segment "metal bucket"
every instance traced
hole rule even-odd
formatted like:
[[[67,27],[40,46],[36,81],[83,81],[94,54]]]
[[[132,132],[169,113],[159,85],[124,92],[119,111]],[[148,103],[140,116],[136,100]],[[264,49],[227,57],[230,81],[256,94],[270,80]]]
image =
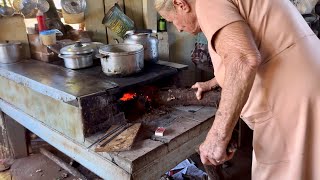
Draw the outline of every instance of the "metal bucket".
[[[108,12],[105,16],[102,22],[104,24],[112,31],[118,35],[119,37],[124,38],[126,32],[130,30],[134,29],[134,22],[127,16],[123,13],[119,5],[116,3]]]

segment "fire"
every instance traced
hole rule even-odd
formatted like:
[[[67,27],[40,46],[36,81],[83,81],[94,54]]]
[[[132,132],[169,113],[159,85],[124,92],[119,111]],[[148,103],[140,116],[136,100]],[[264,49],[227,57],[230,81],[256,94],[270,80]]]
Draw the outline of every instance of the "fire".
[[[122,101],[128,101],[134,99],[136,97],[136,93],[125,93],[122,98],[119,99]]]

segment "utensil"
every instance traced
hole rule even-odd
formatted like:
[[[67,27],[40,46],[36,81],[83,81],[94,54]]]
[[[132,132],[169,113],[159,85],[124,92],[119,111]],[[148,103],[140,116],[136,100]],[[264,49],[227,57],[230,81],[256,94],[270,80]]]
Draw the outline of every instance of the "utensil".
[[[146,29],[148,30],[135,30],[127,31],[124,38],[124,43],[131,44],[139,44],[143,45],[144,49],[144,59],[146,63],[152,62],[150,63],[156,63],[159,59],[158,47],[159,41],[157,37],[152,36],[153,33],[158,33],[154,30],[150,30]]]
[[[99,50],[99,54],[95,57],[100,58],[103,72],[107,75],[110,76],[127,76],[136,73],[141,72],[144,67],[144,49],[142,45],[138,44],[125,44],[120,44],[108,45],[102,46]]]
[[[61,49],[60,52],[59,57],[63,59],[64,59],[64,64],[66,68],[73,69],[79,69],[89,67],[93,65],[93,54],[94,50],[91,46],[82,44],[81,42],[77,42],[76,44],[67,46]]]
[[[134,23],[129,17],[125,15],[118,4],[116,3],[106,14],[102,22],[102,24],[104,24],[112,31],[117,35],[122,38],[124,38],[125,33],[130,30],[134,29]]]
[[[96,55],[99,54],[99,48],[103,46],[104,46],[104,44],[100,42],[89,42],[87,43],[83,43],[83,45],[90,46],[94,49],[93,56],[93,58],[96,58]]]
[[[92,66],[93,64],[93,56],[92,54],[74,55],[63,55],[59,54],[58,56],[63,59],[64,59],[64,64],[66,68],[73,69],[80,69]]]
[[[86,0],[61,0],[61,4],[62,8],[66,13],[71,14],[79,14],[84,12],[86,8]]]
[[[45,0],[37,0],[36,7],[37,9],[44,13],[48,11],[49,11],[50,7],[49,3]]]
[[[45,0],[15,0],[13,4],[15,4],[14,7],[18,9],[25,17],[29,17],[35,15],[38,10],[39,10],[43,13],[48,12],[50,8],[50,4]]]
[[[8,42],[0,42],[0,63],[6,63],[4,64],[10,63],[14,63],[20,61],[22,58],[22,44],[19,42],[10,42],[6,41]]]
[[[3,16],[13,16],[15,12],[13,8],[8,6],[7,7],[7,3],[6,0],[3,0],[3,5],[5,6],[1,7],[0,8],[0,14]]]

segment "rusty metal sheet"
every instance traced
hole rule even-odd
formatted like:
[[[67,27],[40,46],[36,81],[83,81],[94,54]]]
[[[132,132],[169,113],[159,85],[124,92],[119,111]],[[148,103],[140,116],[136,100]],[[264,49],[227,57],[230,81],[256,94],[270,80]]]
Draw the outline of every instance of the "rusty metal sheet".
[[[72,105],[63,102],[58,100],[39,93],[27,87],[5,78],[0,75],[0,82],[1,86],[6,88],[0,88],[0,98],[16,107],[16,108],[21,110],[27,114],[39,120],[43,123],[49,126],[71,138],[76,140],[79,142],[83,142],[84,140],[83,123],[81,109]]]
[[[28,60],[17,63],[11,64],[0,64],[0,75],[15,82],[32,89],[37,92],[65,102],[75,101],[78,97],[101,92],[104,92],[110,89],[116,88],[118,85],[114,83],[99,79],[99,78],[88,75],[83,74],[76,71],[63,68],[58,66],[36,61],[32,60]]]

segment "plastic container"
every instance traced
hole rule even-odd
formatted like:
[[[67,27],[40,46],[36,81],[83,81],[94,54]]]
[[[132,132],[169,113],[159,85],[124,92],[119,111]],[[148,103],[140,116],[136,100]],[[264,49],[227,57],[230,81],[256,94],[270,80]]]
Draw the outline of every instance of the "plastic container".
[[[102,23],[106,25],[109,29],[119,36],[119,37],[124,38],[125,33],[130,30],[133,30],[134,28],[134,22],[127,16],[123,13],[119,5],[116,3],[108,12],[105,16]]]
[[[62,34],[59,30],[55,29],[51,30],[47,30],[43,31],[40,32],[40,37],[43,45],[49,46],[52,45],[56,44],[56,35],[59,34],[57,35],[62,35]]]
[[[36,15],[37,20],[38,24],[38,28],[39,32],[46,30],[47,30],[47,27],[46,27],[44,14],[39,10],[38,11]]]

